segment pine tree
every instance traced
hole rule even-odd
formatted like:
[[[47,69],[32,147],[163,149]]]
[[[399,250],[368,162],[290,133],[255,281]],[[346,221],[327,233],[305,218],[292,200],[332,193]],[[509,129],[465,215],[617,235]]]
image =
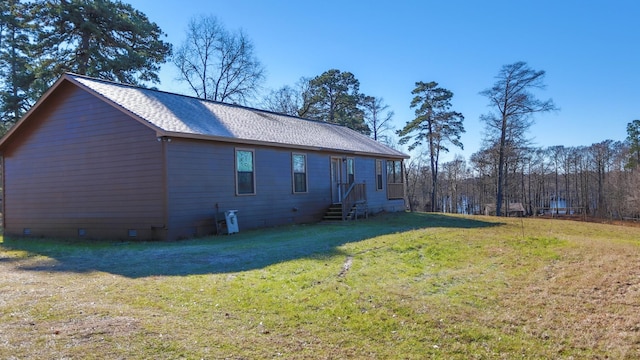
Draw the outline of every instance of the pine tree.
[[[0,119],[1,123],[0,132],[4,133],[28,110],[35,100],[30,95],[30,88],[35,79],[32,63],[31,55],[33,48],[33,40],[32,36],[34,28],[31,12],[31,5],[17,0],[10,0],[0,3]]]
[[[38,4],[38,18],[43,22],[39,36],[44,58],[41,67],[41,76],[55,79],[66,71],[126,83],[139,85],[144,82],[159,83],[158,74],[161,65],[171,54],[171,45],[161,40],[163,33],[157,25],[149,20],[146,15],[129,5],[119,1],[101,0],[40,0]]]
[[[410,151],[426,142],[430,161],[432,181],[431,202],[431,211],[437,211],[436,197],[438,184],[438,177],[439,157],[441,152],[448,152],[448,143],[463,149],[463,145],[460,141],[461,134],[465,132],[463,124],[464,116],[460,113],[450,110],[453,93],[446,89],[438,87],[438,83],[432,81],[428,83],[416,82],[416,87],[411,93],[416,96],[412,100],[410,107],[415,109],[416,118],[406,124],[404,128],[397,132],[401,138],[399,144],[406,144],[413,139],[413,143],[409,147]]]
[[[364,97],[359,91],[359,82],[351,72],[342,72],[336,69],[331,69],[314,78],[309,81],[309,87],[303,97],[305,101],[304,107],[306,111],[301,116],[330,123],[342,125],[367,135],[371,132],[365,121],[364,116],[364,111],[360,108]]]

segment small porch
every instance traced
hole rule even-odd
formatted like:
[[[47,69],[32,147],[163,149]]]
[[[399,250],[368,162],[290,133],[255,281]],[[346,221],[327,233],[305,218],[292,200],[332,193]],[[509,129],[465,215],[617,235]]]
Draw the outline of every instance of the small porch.
[[[366,183],[353,183],[352,184],[344,183],[339,184],[339,193],[338,191],[340,201],[332,204],[324,215],[323,220],[328,221],[339,221],[354,220],[361,216],[367,218],[368,214],[366,188]]]

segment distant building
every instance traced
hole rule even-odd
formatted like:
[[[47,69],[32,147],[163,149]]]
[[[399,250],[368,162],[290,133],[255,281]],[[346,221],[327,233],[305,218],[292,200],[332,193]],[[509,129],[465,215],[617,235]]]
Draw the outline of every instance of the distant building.
[[[502,210],[503,214],[509,217],[521,217],[525,216],[526,212],[522,204],[523,203],[510,203],[506,210],[503,206]],[[483,213],[488,216],[492,216],[496,215],[496,204],[485,204]]]

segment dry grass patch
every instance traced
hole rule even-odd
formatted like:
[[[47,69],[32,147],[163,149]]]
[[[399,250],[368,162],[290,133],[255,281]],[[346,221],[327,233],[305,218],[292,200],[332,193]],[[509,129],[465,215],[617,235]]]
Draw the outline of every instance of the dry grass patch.
[[[548,344],[550,355],[567,356],[579,350],[594,357],[598,354],[612,358],[638,358],[640,347],[640,246],[631,244],[585,239],[576,246],[564,249],[561,258],[516,281],[514,291],[507,293],[502,303],[505,307],[522,311],[505,313],[512,317],[504,320],[515,329],[544,341]]]

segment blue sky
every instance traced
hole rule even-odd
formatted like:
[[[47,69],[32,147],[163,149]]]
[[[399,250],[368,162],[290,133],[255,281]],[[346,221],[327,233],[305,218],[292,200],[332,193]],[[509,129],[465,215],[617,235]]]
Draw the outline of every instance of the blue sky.
[[[352,72],[359,81],[361,92],[384,99],[394,113],[394,127],[400,128],[415,115],[409,106],[416,81],[434,81],[453,92],[453,109],[465,115],[464,151],[453,147],[447,161],[457,153],[467,158],[480,149],[484,125],[479,121],[480,115],[488,111],[487,100],[477,93],[493,85],[498,70],[505,64],[525,60],[534,70],[545,70],[547,89],[537,94],[542,99],[552,98],[561,111],[537,116],[529,134],[536,146],[564,145],[569,146],[589,145],[605,140],[625,140],[627,123],[640,118],[640,30],[637,26],[640,15],[640,1],[541,0],[431,1],[371,1],[325,0],[321,1],[249,0],[128,0],[131,5],[144,13],[168,35],[167,40],[177,46],[183,41],[187,22],[194,16],[214,14],[229,30],[243,29],[254,43],[256,54],[267,70],[265,91],[293,84],[301,77],[314,77],[332,68]],[[175,81],[176,71],[169,62],[162,67],[160,90],[188,93],[187,85]]]

